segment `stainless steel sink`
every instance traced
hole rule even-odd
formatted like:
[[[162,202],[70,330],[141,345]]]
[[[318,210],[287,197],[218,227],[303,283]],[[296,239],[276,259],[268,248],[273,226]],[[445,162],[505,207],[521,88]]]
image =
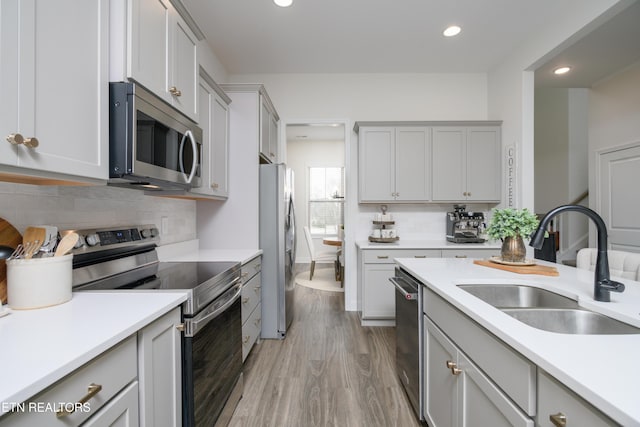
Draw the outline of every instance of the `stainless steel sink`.
[[[493,284],[465,284],[458,287],[493,306],[497,308],[536,308],[540,307],[549,308],[578,308],[578,303],[574,300],[552,292],[539,288],[525,285],[507,284],[503,285]]]
[[[529,309],[525,308],[517,309],[502,309],[503,312],[528,325],[546,331],[567,334],[640,334],[640,329],[595,312],[579,309],[537,308]]]

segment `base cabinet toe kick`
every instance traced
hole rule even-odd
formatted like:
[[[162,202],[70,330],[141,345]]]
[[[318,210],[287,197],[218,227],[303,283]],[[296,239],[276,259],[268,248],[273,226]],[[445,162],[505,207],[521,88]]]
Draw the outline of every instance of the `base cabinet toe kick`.
[[[464,314],[424,285],[423,291],[424,353],[424,415],[429,427],[472,426],[573,427],[584,426],[595,427],[620,425],[583,399],[546,372]]]

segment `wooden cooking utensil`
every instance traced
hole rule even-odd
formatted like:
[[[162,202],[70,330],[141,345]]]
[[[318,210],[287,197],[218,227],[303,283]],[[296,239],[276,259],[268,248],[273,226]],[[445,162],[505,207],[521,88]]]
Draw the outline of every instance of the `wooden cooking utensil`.
[[[42,227],[26,227],[23,237],[23,246],[30,249],[25,255],[25,259],[29,259],[36,253],[37,253],[41,246],[44,242],[47,236],[46,229]]]
[[[15,249],[22,241],[22,236],[11,224],[0,217],[0,245],[8,246]],[[7,303],[6,265],[4,259],[0,259],[0,303]]]
[[[58,244],[57,248],[54,255],[56,257],[65,255],[69,251],[74,247],[77,242],[79,238],[78,234],[74,232],[67,234],[62,238]]]

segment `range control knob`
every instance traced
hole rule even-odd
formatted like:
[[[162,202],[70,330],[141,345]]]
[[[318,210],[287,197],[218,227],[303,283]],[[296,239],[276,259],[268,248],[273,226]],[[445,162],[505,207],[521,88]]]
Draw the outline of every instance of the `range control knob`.
[[[157,236],[158,234],[158,229],[156,228],[151,228],[147,229],[143,229],[141,230],[141,234],[143,238],[153,238]]]
[[[95,234],[90,234],[85,237],[86,244],[90,246],[94,246],[100,243],[100,239],[98,235],[98,234],[93,233]]]
[[[79,235],[75,245],[74,244],[74,249],[77,249],[85,245],[85,241],[83,237],[84,236]]]

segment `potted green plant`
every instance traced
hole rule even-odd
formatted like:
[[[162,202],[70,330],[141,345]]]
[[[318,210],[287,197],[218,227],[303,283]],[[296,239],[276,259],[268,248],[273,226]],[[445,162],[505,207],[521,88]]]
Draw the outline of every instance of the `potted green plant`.
[[[516,263],[525,261],[526,249],[523,238],[528,237],[537,229],[539,222],[538,218],[526,208],[520,209],[505,208],[503,209],[493,209],[489,225],[486,231],[488,236],[495,240],[499,239],[503,242],[501,250],[501,257],[503,261],[512,262]]]

